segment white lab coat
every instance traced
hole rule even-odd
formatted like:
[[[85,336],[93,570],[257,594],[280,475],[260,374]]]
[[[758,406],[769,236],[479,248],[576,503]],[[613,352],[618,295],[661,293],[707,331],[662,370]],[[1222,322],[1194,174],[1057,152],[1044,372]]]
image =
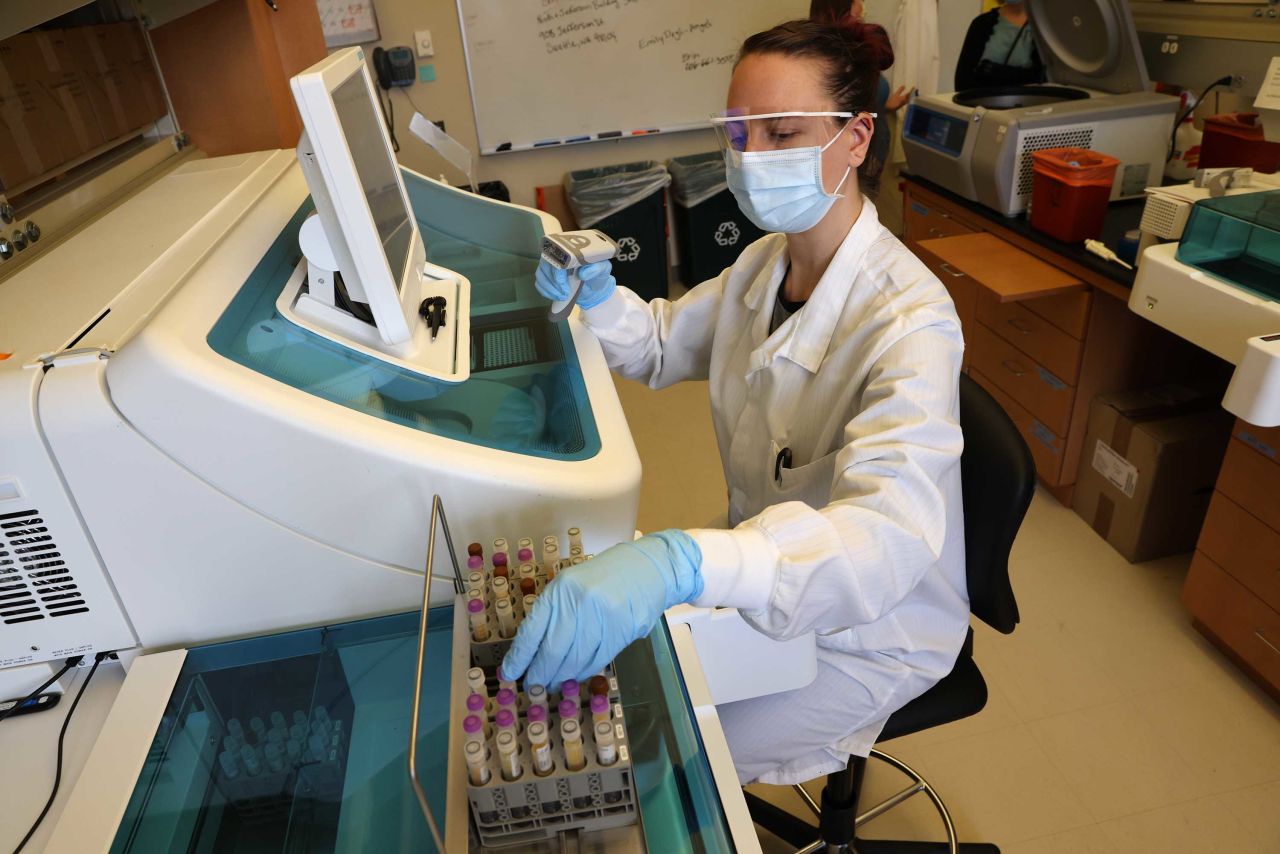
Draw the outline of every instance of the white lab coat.
[[[899,86],[914,87],[922,96],[937,93],[940,74],[940,57],[937,0],[899,0],[889,31],[894,52],[894,63],[886,73],[893,91]],[[897,163],[906,162],[901,140],[901,124],[906,111],[892,114],[892,150],[890,156],[891,161]]]
[[[879,223],[874,206],[865,200],[863,210],[804,307],[769,334],[776,295],[789,264],[785,236],[769,235],[746,248],[734,266],[675,301],[644,302],[624,288],[584,315],[615,371],[656,388],[689,379],[709,379],[714,425],[729,491],[729,531],[691,531],[703,551],[704,590],[695,605],[737,607],[762,632],[780,639],[818,631],[820,676],[808,689],[721,706],[722,718],[742,781],[796,782],[835,770],[853,753],[867,754],[886,717],[949,672],[965,637],[968,621],[959,465],[958,376],[963,344],[954,305],[938,279]],[[784,447],[793,455],[790,469],[775,466]]]

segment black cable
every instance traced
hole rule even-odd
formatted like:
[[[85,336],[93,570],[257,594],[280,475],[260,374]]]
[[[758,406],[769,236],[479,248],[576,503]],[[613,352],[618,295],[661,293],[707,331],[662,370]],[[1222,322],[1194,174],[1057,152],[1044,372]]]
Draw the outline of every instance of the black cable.
[[[425,117],[426,113],[419,107],[409,93],[409,89],[406,87],[395,87],[395,91],[400,91],[416,112],[420,113]]]
[[[15,711],[24,707],[29,701],[43,693],[46,689],[65,674],[68,670],[82,662],[83,656],[79,655],[67,659],[63,667],[44,683],[26,696],[9,709],[0,713],[0,721]]]
[[[1172,160],[1176,147],[1176,135],[1179,128],[1184,121],[1212,90],[1218,87],[1230,85],[1233,81],[1233,76],[1227,75],[1216,80],[1203,89],[1193,103],[1189,104],[1187,108],[1177,115],[1171,132],[1166,162]]]
[[[394,108],[393,101],[389,92],[385,92],[386,98],[386,102],[383,106],[383,93],[380,89],[379,96],[379,103],[383,108],[384,119],[386,123],[390,139],[393,147],[393,151],[397,153],[400,151],[400,145],[396,136],[394,121]]]
[[[30,840],[46,817],[56,798],[60,785],[62,773],[65,735],[71,720],[88,685],[102,661],[112,653],[106,652],[97,654],[88,674],[78,690],[75,698],[63,722],[58,738],[55,780],[49,797],[44,807],[29,830],[14,850],[13,854],[19,854]]]

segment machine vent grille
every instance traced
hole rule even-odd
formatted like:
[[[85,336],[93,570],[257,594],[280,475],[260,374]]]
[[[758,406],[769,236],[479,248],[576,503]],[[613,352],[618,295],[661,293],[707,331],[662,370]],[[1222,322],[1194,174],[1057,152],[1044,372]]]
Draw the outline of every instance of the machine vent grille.
[[[1058,129],[1025,134],[1020,140],[1019,169],[1016,197],[1026,203],[1031,193],[1033,178],[1033,152],[1045,149],[1067,147],[1090,148],[1093,140],[1093,128],[1089,126],[1072,126]]]
[[[1181,237],[1181,226],[1186,223],[1179,223],[1180,209],[1188,203],[1165,198],[1158,194],[1149,196],[1144,207],[1140,228],[1163,239],[1177,239]]]
[[[36,509],[0,515],[0,623],[14,624],[87,612],[89,609],[71,573],[47,524]]]

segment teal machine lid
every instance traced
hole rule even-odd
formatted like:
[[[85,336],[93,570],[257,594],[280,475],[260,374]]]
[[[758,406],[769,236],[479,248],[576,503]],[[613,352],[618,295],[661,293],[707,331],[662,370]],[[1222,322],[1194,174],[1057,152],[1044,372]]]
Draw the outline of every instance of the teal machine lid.
[[[208,343],[215,352],[263,375],[348,408],[422,432],[519,454],[567,461],[589,459],[602,447],[568,324],[546,322],[548,303],[535,291],[534,278],[543,231],[542,220],[533,212],[499,204],[404,172],[405,183],[427,251],[428,260],[467,277],[471,283],[471,379],[457,385],[435,381],[370,358],[292,324],[276,313],[275,302],[302,257],[297,233],[313,206],[309,200],[297,211],[208,334]]]
[[[1272,300],[1280,301],[1280,189],[1211,198],[1197,202],[1193,208],[1176,253],[1177,260],[1197,268],[1223,281]]]
[[[436,849],[406,774],[420,613],[410,613],[197,648],[189,650],[111,848],[112,853],[169,851],[230,852],[432,852]],[[648,636],[629,647],[615,661],[630,736],[645,848],[653,852],[725,852],[733,850],[726,822],[664,622]],[[419,774],[442,835],[448,836],[446,801],[453,606],[431,610],[424,655],[423,696],[418,740]],[[252,747],[284,743],[260,756]],[[250,746],[247,757],[235,758],[243,743]],[[465,774],[465,765],[456,761],[454,771]]]

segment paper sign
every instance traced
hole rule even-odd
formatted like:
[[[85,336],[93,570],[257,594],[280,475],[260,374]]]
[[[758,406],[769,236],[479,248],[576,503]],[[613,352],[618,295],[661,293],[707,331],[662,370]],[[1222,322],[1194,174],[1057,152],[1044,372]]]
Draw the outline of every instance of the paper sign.
[[[1102,441],[1098,439],[1092,462],[1093,468],[1127,497],[1132,498],[1135,492],[1138,475],[1138,469]]]

